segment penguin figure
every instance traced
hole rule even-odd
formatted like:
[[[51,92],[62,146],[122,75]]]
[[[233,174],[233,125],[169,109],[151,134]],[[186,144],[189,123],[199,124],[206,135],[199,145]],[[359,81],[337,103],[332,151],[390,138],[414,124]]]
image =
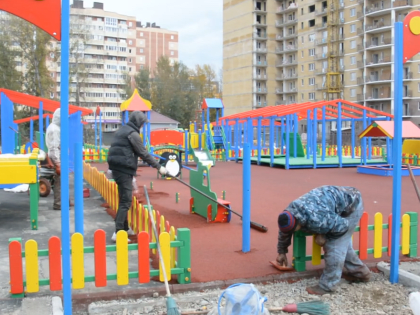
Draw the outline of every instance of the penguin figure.
[[[170,175],[177,177],[180,175],[181,167],[181,163],[180,163],[178,155],[174,153],[170,152],[164,152],[161,156],[165,159],[161,159],[160,164],[162,164],[168,171]]]

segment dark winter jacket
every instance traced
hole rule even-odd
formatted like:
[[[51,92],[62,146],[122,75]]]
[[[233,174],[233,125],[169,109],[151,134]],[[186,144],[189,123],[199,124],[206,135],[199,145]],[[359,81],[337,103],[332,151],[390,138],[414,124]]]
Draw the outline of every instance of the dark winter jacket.
[[[144,146],[139,134],[142,126],[147,120],[146,116],[137,110],[130,115],[131,116],[127,125],[122,126],[115,134],[108,154],[108,159],[109,169],[122,172],[133,176],[136,174],[138,158],[139,157],[144,161],[153,167],[158,169],[161,167],[157,161],[149,154]]]
[[[314,189],[292,202],[285,210],[290,211],[301,225],[301,231],[313,234],[322,234],[326,235],[327,239],[331,239],[338,238],[343,235],[348,231],[348,220],[345,218],[350,215],[359,205],[362,201],[361,195],[357,188],[340,186],[323,186]],[[290,246],[293,233],[284,233],[279,230],[278,241],[278,253],[288,253],[287,248]]]

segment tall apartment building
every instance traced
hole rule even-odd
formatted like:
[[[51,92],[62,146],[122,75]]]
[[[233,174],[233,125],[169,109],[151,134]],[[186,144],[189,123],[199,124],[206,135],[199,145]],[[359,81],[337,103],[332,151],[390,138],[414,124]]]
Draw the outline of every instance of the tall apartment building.
[[[393,59],[394,37],[393,22],[402,21],[407,13],[420,8],[420,0],[314,0],[224,0],[224,97],[225,113],[230,114],[272,105],[285,105],[296,103],[341,98],[386,112],[393,112],[394,68]],[[420,124],[420,59],[417,54],[412,60],[404,65],[404,117]]]
[[[94,109],[99,105],[102,111],[103,131],[112,131],[116,130],[120,121],[120,104],[131,95],[126,96],[123,89],[127,74],[132,77],[141,69],[148,68],[153,73],[158,59],[163,55],[168,56],[172,62],[178,61],[178,32],[162,29],[154,23],[148,23],[144,25],[133,16],[122,15],[114,12],[105,11],[103,3],[94,2],[93,8],[85,8],[82,1],[74,0],[71,10],[71,27],[72,37],[78,34],[87,35],[87,40],[74,49],[70,56],[70,67],[76,67],[76,53],[82,56],[81,61],[84,65],[85,78],[82,86],[79,90],[80,106]],[[48,63],[52,78],[56,79],[57,87],[56,93],[51,93],[50,98],[58,98],[60,94],[60,64],[55,61],[53,53]],[[70,102],[76,102],[77,83],[75,78],[71,78],[70,85]],[[94,122],[94,116],[86,116],[86,122]]]

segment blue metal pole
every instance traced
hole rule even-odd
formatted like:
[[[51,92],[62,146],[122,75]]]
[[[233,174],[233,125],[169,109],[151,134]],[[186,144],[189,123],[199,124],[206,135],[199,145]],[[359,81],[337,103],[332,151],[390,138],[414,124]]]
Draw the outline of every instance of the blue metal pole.
[[[250,220],[251,214],[250,216],[251,206],[251,152],[249,143],[244,144],[243,155],[243,207],[242,216],[243,214],[242,223],[242,251],[245,253],[250,251]]]
[[[270,166],[273,167],[274,165],[274,121],[275,117],[271,117],[270,120],[270,135],[269,133],[270,139],[269,143],[270,147],[269,149],[270,151]]]
[[[100,111],[99,118],[99,159],[101,163],[102,161],[102,156],[101,152],[102,146],[102,111]],[[80,119],[79,121],[81,121],[81,116]]]
[[[395,30],[394,61],[394,127],[393,150],[394,163],[393,174],[393,193],[392,212],[393,218],[392,222],[391,249],[390,280],[391,283],[397,283],[399,279],[398,271],[399,267],[399,255],[400,233],[401,207],[401,173],[402,163],[401,159],[402,155],[402,118],[403,94],[402,96],[403,88],[403,22],[395,22]]]
[[[129,115],[128,111],[125,111],[125,124],[127,124],[129,120]]]
[[[40,141],[39,146],[41,150],[44,150],[44,129],[43,112],[43,103],[44,102],[40,101],[39,108],[39,125]]]
[[[286,120],[285,117],[281,117],[281,154],[283,155],[284,140],[285,128],[285,124]]]
[[[261,117],[258,118],[257,133],[257,147],[258,161],[258,165],[260,165],[261,155],[261,149],[262,151],[261,144]]]
[[[307,141],[306,145],[307,149],[306,150],[307,159],[310,159],[310,151],[311,133],[311,125],[310,110],[307,110]]]
[[[355,128],[356,128],[355,124],[355,120],[353,118],[351,121],[351,127],[352,125],[351,130],[352,128],[351,134],[352,132],[351,137],[351,142],[352,140],[351,149],[352,159],[356,158],[355,157]]]
[[[361,153],[362,160],[364,165],[366,165],[366,138],[363,138],[362,141],[362,155]],[[366,111],[364,108],[363,113],[363,129],[364,131],[367,127],[367,120],[366,115]]]
[[[95,118],[94,125],[95,137],[95,141],[94,143],[95,147],[95,151],[97,148],[97,115],[95,110]]]
[[[33,127],[34,129],[33,125],[33,121],[31,118],[30,123],[30,137],[29,141],[32,142],[33,142]]]
[[[342,168],[342,106],[341,102],[338,102],[338,110],[337,117],[338,115],[337,122],[337,152],[339,164],[339,167]]]
[[[298,117],[296,113],[294,115],[294,158],[298,157],[297,156],[297,142],[298,126]]]
[[[317,118],[317,108],[314,108],[313,111],[313,135],[312,142],[313,140],[312,148],[313,166],[314,169],[318,168],[317,167],[317,129],[318,125]]]
[[[371,153],[372,155],[372,148],[371,137],[369,137],[368,140],[368,160],[371,160],[372,158]],[[370,118],[368,118],[368,125],[370,125],[372,121],[372,119]]]
[[[322,109],[322,161],[325,161],[326,151],[326,106],[324,105]]]
[[[44,129],[47,129],[50,123],[50,119],[48,115],[46,118],[46,128]]]
[[[289,149],[290,143],[289,130],[290,122],[290,118],[288,114],[286,117],[286,160],[285,158],[286,162],[285,169],[289,169],[290,164],[289,166],[290,159],[289,154],[290,156],[290,147]]]
[[[72,315],[72,309],[71,275],[70,262],[70,228],[69,205],[69,119],[69,91],[68,80],[64,79],[69,77],[69,61],[70,7],[69,0],[62,0],[61,35],[61,75],[62,79],[60,84],[61,94],[61,107],[60,118],[61,132],[60,136],[61,144],[61,149],[60,153],[61,159],[61,208],[62,258],[63,280],[63,301],[64,315]]]
[[[185,164],[188,165],[189,146],[188,141],[188,130],[186,130],[184,131],[185,137],[184,142],[185,158]]]

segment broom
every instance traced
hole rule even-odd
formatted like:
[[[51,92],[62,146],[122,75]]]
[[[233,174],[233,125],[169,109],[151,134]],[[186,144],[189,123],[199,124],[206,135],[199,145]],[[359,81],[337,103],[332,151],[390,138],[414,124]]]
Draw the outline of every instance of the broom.
[[[282,308],[269,308],[269,311],[281,311],[289,313],[294,313],[303,314],[305,313],[311,315],[329,315],[330,311],[329,304],[327,304],[321,301],[311,301],[307,302],[303,302],[295,304],[289,304]]]
[[[180,315],[178,308],[175,301],[171,296],[168,283],[165,267],[163,257],[160,246],[159,241],[159,237],[157,233],[156,227],[153,215],[147,190],[146,185],[144,185],[144,191],[148,206],[148,208],[149,216],[152,222],[153,230],[153,231],[155,235],[158,252],[163,274],[164,276],[165,286],[167,294],[166,304],[167,306],[167,314],[170,315]]]

